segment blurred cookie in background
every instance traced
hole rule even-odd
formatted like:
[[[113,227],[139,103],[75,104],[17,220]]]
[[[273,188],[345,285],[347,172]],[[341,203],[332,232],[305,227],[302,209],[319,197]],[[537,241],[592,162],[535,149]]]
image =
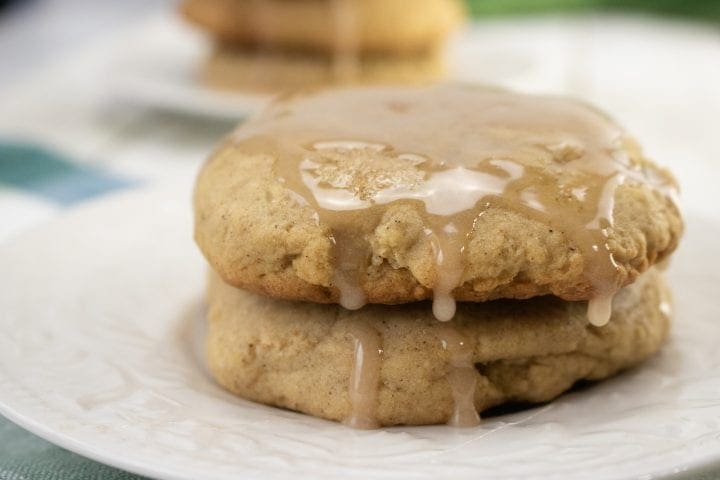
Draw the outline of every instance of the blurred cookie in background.
[[[300,87],[334,84],[392,84],[419,83],[441,79],[444,73],[442,47],[447,36],[460,25],[465,14],[460,0],[186,0],[181,8],[185,17],[210,35],[215,42],[214,50],[204,67],[201,77],[204,83],[214,87],[267,92]]]

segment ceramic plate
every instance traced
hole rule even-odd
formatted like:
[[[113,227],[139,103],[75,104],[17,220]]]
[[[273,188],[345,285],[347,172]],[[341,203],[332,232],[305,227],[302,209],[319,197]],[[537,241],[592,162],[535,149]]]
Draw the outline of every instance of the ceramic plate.
[[[458,429],[442,426],[355,431],[342,425],[237,399],[218,388],[206,374],[197,348],[202,339],[202,312],[205,265],[191,239],[190,181],[179,181],[161,188],[127,193],[88,205],[0,247],[0,306],[0,412],[40,436],[83,455],[135,472],[164,479],[299,479],[336,478],[451,479],[568,478],[580,479],[641,478],[678,474],[720,460],[720,360],[717,289],[720,279],[720,222],[689,213],[687,235],[669,273],[676,297],[676,322],[669,345],[642,367],[534,409],[486,419],[478,428]]]
[[[110,90],[122,100],[173,111],[230,119],[238,119],[260,110],[271,97],[266,95],[234,92],[210,88],[199,82],[199,70],[213,47],[208,38],[172,14],[165,14],[152,19],[126,35],[127,39],[117,51],[107,73]],[[579,28],[572,22],[559,29],[557,20],[539,20],[529,21],[494,21],[472,24],[452,38],[447,50],[448,75],[450,79],[502,85],[521,90],[543,92],[565,90],[568,74],[568,36]]]
[[[212,48],[210,40],[174,16],[164,15],[152,19],[127,34],[127,40],[116,51],[106,73],[110,91],[117,99],[139,105],[184,113],[237,121],[261,109],[269,100],[270,96],[250,93],[236,93],[231,91],[210,88],[202,84],[199,78],[199,70]]]

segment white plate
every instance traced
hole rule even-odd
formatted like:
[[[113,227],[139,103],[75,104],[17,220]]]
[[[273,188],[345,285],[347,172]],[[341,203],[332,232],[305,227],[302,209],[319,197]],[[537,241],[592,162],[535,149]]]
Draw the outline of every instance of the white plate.
[[[720,62],[715,61],[720,51],[716,29],[696,23],[669,22],[646,16],[568,15],[561,16],[495,17],[473,21],[450,39],[446,54],[449,79],[499,85],[524,92],[569,94],[592,100],[611,109],[616,114],[649,110],[644,120],[662,124],[661,132],[667,130],[668,110],[676,111],[678,106],[692,108],[694,113],[713,103],[717,106]],[[208,38],[196,29],[182,21],[174,10],[153,18],[126,33],[120,46],[110,58],[106,82],[109,90],[122,100],[169,110],[236,120],[261,109],[268,100],[267,96],[236,93],[208,88],[198,81],[198,70],[212,47]],[[649,112],[659,109],[658,115]]]
[[[202,84],[198,78],[201,66],[211,50],[211,43],[209,39],[174,16],[162,15],[126,33],[126,40],[116,52],[106,74],[110,92],[119,100],[162,109],[237,121],[261,109],[269,100],[270,96],[250,93],[235,93],[230,91],[210,88]]]
[[[126,39],[115,54],[107,73],[107,80],[111,91],[122,100],[164,109],[228,119],[239,119],[261,109],[271,97],[267,95],[231,92],[208,87],[199,82],[199,70],[212,48],[209,38],[170,12],[149,20],[126,34]],[[452,38],[447,50],[450,79],[502,85],[519,90],[545,92],[566,90],[572,60],[568,46],[571,36],[579,30],[578,20],[536,19],[535,20],[493,21],[471,24]]]
[[[422,479],[589,478],[646,478],[686,471],[720,459],[720,361],[717,286],[720,281],[720,221],[689,216],[687,236],[670,272],[677,303],[676,324],[669,345],[642,367],[535,409],[485,420],[479,428],[455,429],[443,426],[356,431],[334,423],[244,401],[225,393],[207,377],[195,352],[206,268],[191,239],[189,180],[161,188],[124,194],[83,207],[0,248],[0,295],[0,412],[41,436],[78,453],[141,474],[170,479],[207,479],[404,478]]]

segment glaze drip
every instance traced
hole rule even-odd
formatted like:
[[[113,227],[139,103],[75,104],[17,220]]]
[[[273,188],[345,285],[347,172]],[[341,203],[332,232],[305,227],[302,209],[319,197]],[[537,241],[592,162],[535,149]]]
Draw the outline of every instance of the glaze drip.
[[[335,229],[332,239],[335,263],[333,282],[340,292],[339,304],[349,310],[356,310],[366,305],[366,296],[358,280],[358,269],[366,260],[367,254],[363,239],[353,235],[345,229]]]
[[[356,0],[330,0],[331,15],[333,19],[335,42],[332,61],[333,70],[333,74],[336,80],[342,82],[347,82],[357,77],[359,72],[360,66],[357,43],[358,19]]]
[[[368,324],[361,322],[356,322],[353,326],[351,332],[354,347],[353,368],[351,374],[349,388],[349,395],[351,406],[351,415],[343,422],[352,428],[366,429],[378,428],[375,412],[377,402],[378,388],[380,380],[380,371],[382,360],[382,342],[380,334]]]
[[[429,230],[435,261],[437,278],[433,290],[433,303],[432,307],[434,316],[439,320],[445,322],[452,320],[456,310],[456,304],[452,292],[460,285],[464,267],[463,257],[464,251],[463,246],[467,232],[460,232],[454,224],[450,222],[440,229],[438,235],[434,230]]]
[[[267,0],[250,0],[250,20],[257,39],[257,47],[260,52],[268,49],[272,26],[272,12],[268,9]]]
[[[453,399],[454,409],[448,423],[449,425],[459,427],[471,427],[479,424],[480,419],[474,404],[474,398],[477,379],[477,372],[472,361],[473,345],[454,325],[445,324],[440,327],[438,337],[441,343],[442,348],[447,352],[449,357],[447,379]]]
[[[463,85],[450,84],[427,87],[382,87],[320,91],[312,95],[297,94],[277,102],[264,115],[244,124],[234,136],[238,146],[249,153],[273,157],[275,171],[289,191],[301,198],[317,213],[319,224],[327,228],[336,264],[331,286],[338,290],[341,304],[354,309],[365,303],[363,285],[371,280],[368,270],[373,253],[368,240],[388,205],[417,204],[422,211],[428,240],[435,254],[435,281],[424,286],[434,292],[434,312],[441,321],[452,318],[454,307],[453,290],[464,283],[466,249],[478,218],[489,208],[502,208],[542,223],[566,236],[572,246],[569,255],[580,255],[593,298],[588,307],[594,324],[606,323],[613,293],[620,287],[620,277],[607,241],[613,226],[614,195],[620,185],[630,182],[642,184],[669,196],[675,191],[674,181],[660,170],[649,168],[633,152],[631,139],[606,116],[579,102],[563,98],[530,96]]]
[[[327,57],[330,59],[333,79],[340,83],[349,82],[358,77],[360,69],[360,54],[358,46],[358,26],[359,18],[357,0],[326,0],[325,14],[332,20],[333,40],[332,49],[327,52]],[[255,32],[258,64],[257,73],[261,74],[263,70],[260,61],[262,56],[272,50],[272,29],[277,28],[273,20],[273,9],[279,7],[269,5],[267,0],[250,0],[249,18],[251,29]]]
[[[588,320],[590,324],[597,327],[601,327],[607,324],[610,318],[612,311],[612,302],[614,297],[614,293],[609,295],[604,295],[595,297],[588,302]]]
[[[381,87],[325,91],[289,96],[275,103],[264,115],[244,124],[235,134],[236,146],[248,154],[272,158],[275,173],[286,189],[314,210],[331,243],[334,269],[330,287],[337,291],[341,305],[349,309],[359,309],[366,301],[364,285],[374,281],[370,267],[376,259],[369,240],[389,206],[409,205],[421,213],[425,241],[434,255],[434,278],[422,285],[433,292],[433,313],[437,319],[448,322],[455,314],[454,291],[465,283],[467,249],[480,218],[491,209],[500,209],[529,218],[561,234],[569,241],[569,257],[581,259],[592,299],[588,303],[588,319],[595,326],[605,325],[611,316],[613,298],[622,278],[608,242],[614,227],[613,213],[616,190],[628,182],[646,186],[672,199],[676,187],[671,177],[647,165],[627,135],[606,116],[580,102],[561,98],[522,95],[476,87],[450,84],[425,87]],[[355,362],[349,389],[353,412],[345,423],[361,428],[372,428],[379,381],[382,342],[377,332],[359,321],[353,334]],[[449,358],[447,378],[455,408],[448,423],[464,427],[477,424],[480,419],[473,403],[477,376],[473,363],[473,346],[451,322],[440,325],[438,337]],[[333,8],[343,9],[344,0],[336,0]]]

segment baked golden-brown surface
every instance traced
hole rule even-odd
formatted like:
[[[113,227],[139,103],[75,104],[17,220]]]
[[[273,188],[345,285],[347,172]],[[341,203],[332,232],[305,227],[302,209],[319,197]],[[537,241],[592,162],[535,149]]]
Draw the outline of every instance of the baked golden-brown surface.
[[[450,236],[442,225],[459,227],[455,246],[444,251],[460,256],[457,283],[450,289],[458,301],[482,301],[498,298],[528,298],[549,293],[567,300],[588,300],[631,283],[642,272],[674,252],[684,227],[673,197],[674,181],[670,174],[647,159],[629,137],[619,142],[622,130],[596,110],[573,100],[518,95],[461,86],[448,85],[428,87],[345,89],[292,98],[256,121],[248,122],[211,156],[199,175],[195,192],[195,238],[212,267],[229,284],[273,297],[328,303],[340,300],[338,277],[339,254],[353,253],[352,274],[367,303],[401,303],[433,298],[443,273],[439,267],[437,238]]]
[[[380,425],[445,423],[455,408],[448,380],[451,360],[442,343],[444,324],[435,319],[427,302],[395,306],[372,305],[353,312],[337,306],[268,299],[224,284],[217,275],[212,274],[209,290],[209,330],[207,352],[210,370],[221,385],[244,398],[334,420],[346,419],[351,413],[349,378],[354,367],[353,332],[360,324],[378,331],[383,353],[373,414]],[[598,380],[639,363],[657,350],[667,335],[669,323],[664,304],[667,300],[660,275],[652,269],[636,283],[621,290],[614,299],[612,318],[606,326],[600,328],[588,325],[585,302],[568,302],[550,296],[523,301],[502,301],[460,304],[451,327],[473,344],[471,361],[475,366],[474,406],[480,411],[505,402],[544,402],[556,397],[581,379]]]
[[[345,43],[357,52],[412,53],[436,48],[452,30],[458,26],[464,16],[461,2],[456,0],[365,0],[353,2],[326,0],[289,1],[285,0],[186,0],[181,7],[187,19],[207,30],[212,36],[224,42],[251,45],[259,45],[270,48],[308,49],[329,52],[341,49]],[[354,30],[353,38],[345,40],[340,36]],[[342,16],[353,16],[343,20]]]

